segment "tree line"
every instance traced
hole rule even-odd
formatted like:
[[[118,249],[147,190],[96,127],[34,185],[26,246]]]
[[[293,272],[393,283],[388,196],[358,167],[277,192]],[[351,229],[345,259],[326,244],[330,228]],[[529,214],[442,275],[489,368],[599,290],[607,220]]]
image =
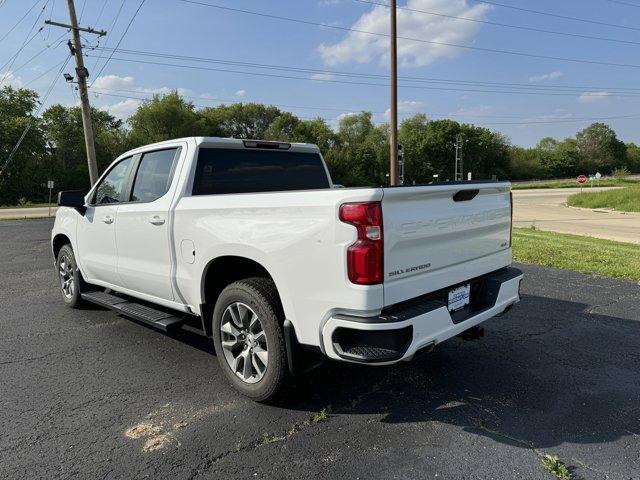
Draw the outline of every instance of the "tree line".
[[[335,182],[347,186],[383,185],[388,183],[389,133],[387,124],[375,125],[371,111],[344,116],[334,129],[322,118],[305,120],[274,106],[252,103],[239,103],[197,109],[175,91],[143,102],[125,123],[104,110],[93,109],[92,114],[99,172],[101,172],[121,153],[141,145],[185,136],[213,136],[315,143],[319,145]],[[640,147],[620,141],[610,126],[596,122],[572,137],[561,141],[544,137],[534,149],[512,146],[505,136],[489,129],[450,120],[430,120],[422,113],[401,121],[398,138],[405,151],[405,183],[429,183],[436,174],[441,181],[453,178],[455,136],[462,135],[465,172],[472,172],[474,178],[531,179],[566,177],[599,171],[605,175],[619,168],[640,173]],[[37,202],[47,199],[46,181],[53,180],[57,190],[75,189],[88,191],[89,183],[80,108],[53,104],[36,117],[40,98],[33,90],[4,87],[0,94],[0,205],[10,205],[26,201]],[[8,166],[2,167],[27,125],[32,125]]]

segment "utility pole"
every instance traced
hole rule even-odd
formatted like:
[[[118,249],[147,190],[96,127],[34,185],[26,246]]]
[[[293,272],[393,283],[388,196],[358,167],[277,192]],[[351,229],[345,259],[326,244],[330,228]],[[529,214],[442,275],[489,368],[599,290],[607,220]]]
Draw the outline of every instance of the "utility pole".
[[[397,97],[397,23],[396,19],[397,7],[397,0],[390,0],[390,83],[391,87],[390,96],[390,185],[397,185],[398,181],[397,174],[398,152],[398,136]]]
[[[69,46],[71,53],[75,56],[78,91],[80,96],[82,117],[90,182],[92,186],[98,181],[98,172],[90,107],[87,85],[87,80],[89,73],[84,64],[80,35],[80,31],[99,35],[100,36],[106,35],[106,31],[97,31],[91,28],[82,28],[78,26],[74,2],[74,0],[67,0],[70,20],[70,25],[59,23],[48,20],[44,23],[51,25],[70,29],[72,33],[72,44],[70,41]]]

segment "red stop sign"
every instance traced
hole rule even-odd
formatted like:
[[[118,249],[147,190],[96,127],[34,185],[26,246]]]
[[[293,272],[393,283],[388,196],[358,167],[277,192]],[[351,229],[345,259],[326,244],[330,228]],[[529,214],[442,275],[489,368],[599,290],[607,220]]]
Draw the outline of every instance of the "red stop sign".
[[[581,175],[577,177],[577,179],[578,183],[583,184],[587,182],[587,177],[585,175]]]

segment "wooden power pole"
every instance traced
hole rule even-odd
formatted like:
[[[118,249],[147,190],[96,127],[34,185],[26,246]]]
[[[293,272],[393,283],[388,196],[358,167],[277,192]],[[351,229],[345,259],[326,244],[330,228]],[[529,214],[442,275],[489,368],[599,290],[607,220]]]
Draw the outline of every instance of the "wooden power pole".
[[[75,57],[78,91],[80,96],[82,117],[90,182],[92,186],[97,182],[99,176],[98,173],[90,106],[87,85],[87,80],[89,73],[84,64],[80,35],[80,31],[99,35],[100,36],[106,35],[106,31],[97,31],[91,28],[82,28],[78,26],[74,2],[74,0],[67,0],[70,20],[70,25],[60,23],[47,20],[46,24],[67,28],[71,30],[72,36],[72,42],[70,45],[71,52]]]
[[[394,186],[398,184],[397,166],[398,166],[398,122],[397,107],[398,103],[397,92],[397,27],[396,14],[397,10],[396,6],[397,0],[390,0],[390,83],[391,87],[390,96],[390,185]]]

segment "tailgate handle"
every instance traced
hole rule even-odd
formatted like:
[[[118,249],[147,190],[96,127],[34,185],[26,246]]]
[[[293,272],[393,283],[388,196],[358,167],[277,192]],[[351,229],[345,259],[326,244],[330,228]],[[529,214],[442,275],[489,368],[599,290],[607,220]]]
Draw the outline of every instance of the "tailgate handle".
[[[462,190],[453,195],[453,199],[455,202],[468,201],[472,200],[474,198],[478,195],[479,191],[479,189],[472,189],[470,190]]]

